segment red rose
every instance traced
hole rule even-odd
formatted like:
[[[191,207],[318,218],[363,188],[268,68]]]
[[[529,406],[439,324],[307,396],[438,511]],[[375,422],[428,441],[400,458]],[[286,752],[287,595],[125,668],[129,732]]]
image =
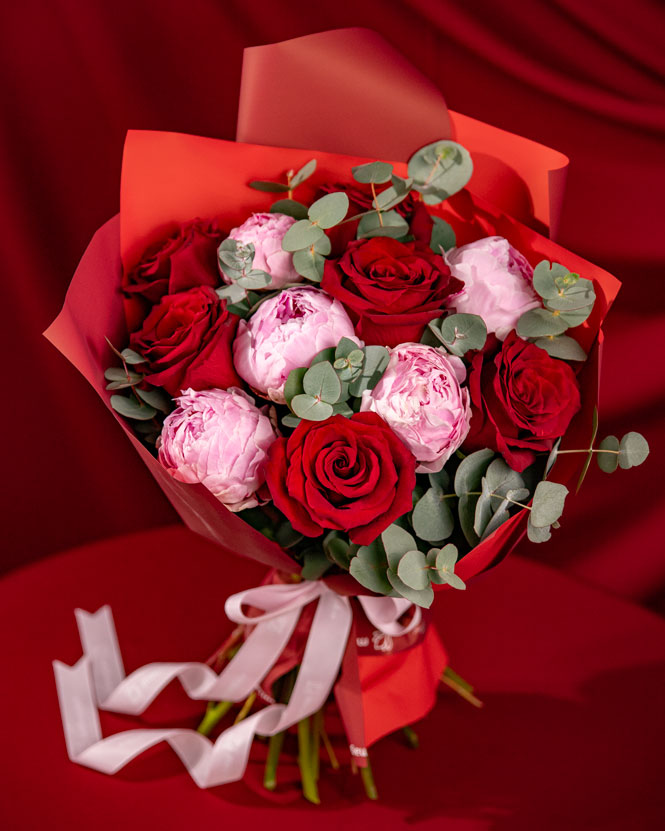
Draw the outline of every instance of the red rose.
[[[413,191],[393,209],[410,224],[410,232],[417,239],[428,245],[431,237],[433,222],[425,206]],[[320,187],[316,198],[332,192],[345,192],[349,199],[349,205],[348,217],[371,210],[374,202],[370,186],[337,184],[325,184]],[[358,221],[340,224],[326,231],[331,241],[333,256],[340,256],[346,249],[349,243],[356,239]]]
[[[353,543],[368,545],[397,518],[411,510],[413,489],[416,481],[414,456],[381,418],[374,413],[356,413],[349,419],[337,414],[322,422],[301,421],[289,439],[279,438],[270,448],[265,477],[276,507],[286,515],[295,529],[310,537],[318,536],[326,529],[347,530]]]
[[[228,312],[225,300],[220,300],[212,289],[205,285],[182,292],[165,296],[152,308],[141,329],[130,336],[130,347],[144,357],[149,371],[145,379],[153,385],[163,387],[173,396],[190,387],[196,390],[214,388],[225,389],[231,386],[243,387],[233,365],[231,347],[240,318]]]
[[[493,359],[485,352],[479,352],[473,358],[469,381],[472,404],[471,430],[464,444],[465,449],[488,447],[498,450],[514,470],[521,472],[535,460],[535,451],[549,451],[556,439],[564,434],[572,418],[580,407],[580,393],[574,373],[568,364],[551,357],[543,349],[523,340],[512,330]]]
[[[173,294],[203,285],[215,287],[221,284],[217,261],[217,249],[224,236],[214,222],[196,219],[179,228],[165,241],[150,247],[145,253],[140,263],[130,272],[123,277],[123,290],[129,298],[136,301],[137,310],[130,309],[130,328],[134,320],[142,318],[150,306],[156,303],[166,294]]]
[[[339,260],[326,260],[322,288],[341,301],[354,322],[358,334],[367,344],[378,344],[392,347],[402,343],[419,341],[428,322],[440,315],[450,298],[463,289],[463,282],[453,277],[442,257],[420,242],[402,243],[388,237],[375,237],[352,242]]]

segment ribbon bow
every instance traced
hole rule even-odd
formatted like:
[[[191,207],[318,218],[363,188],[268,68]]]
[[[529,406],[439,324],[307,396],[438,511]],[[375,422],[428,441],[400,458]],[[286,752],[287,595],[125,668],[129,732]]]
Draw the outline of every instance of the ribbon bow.
[[[110,606],[101,607],[94,615],[77,608],[75,613],[84,654],[72,668],[56,660],[53,664],[68,754],[72,761],[110,775],[118,771],[135,757],[163,740],[169,743],[199,787],[208,788],[242,779],[255,734],[270,736],[279,733],[322,708],[336,680],[348,640],[352,619],[350,598],[335,593],[323,581],[303,581],[296,584],[263,585],[228,597],[224,612],[233,621],[255,627],[236,655],[218,676],[206,663],[150,663],[125,676]],[[215,742],[191,729],[140,729],[124,731],[102,739],[98,710],[139,715],[173,679],[177,678],[190,699],[242,702],[260,684],[287,645],[305,605],[319,600],[289,704],[273,703],[222,732]],[[417,606],[410,622],[404,627],[398,620],[413,604],[401,598],[360,596],[358,600],[374,628],[394,637],[404,635],[419,625],[422,614]],[[247,617],[242,610],[245,605],[264,610],[260,616]]]

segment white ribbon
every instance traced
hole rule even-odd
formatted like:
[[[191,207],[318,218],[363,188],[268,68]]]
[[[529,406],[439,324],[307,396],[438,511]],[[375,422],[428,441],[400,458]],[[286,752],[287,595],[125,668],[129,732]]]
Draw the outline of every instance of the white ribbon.
[[[224,605],[227,616],[234,622],[255,627],[238,652],[218,676],[206,663],[150,663],[125,676],[110,607],[104,606],[92,615],[78,608],[75,612],[84,655],[72,668],[56,660],[53,664],[68,754],[71,761],[111,775],[149,748],[165,740],[173,748],[198,786],[205,789],[243,778],[253,738],[257,734],[269,736],[280,732],[321,709],[336,680],[348,640],[352,619],[350,599],[334,592],[321,581],[304,581],[294,584],[265,585],[230,596]],[[222,732],[215,742],[192,729],[135,729],[102,738],[98,710],[139,715],[175,677],[192,700],[243,702],[265,678],[288,643],[304,606],[316,599],[318,603],[289,704],[273,703]],[[407,634],[421,623],[421,612],[418,606],[406,627],[398,620],[413,604],[400,598],[362,596],[358,598],[368,619],[377,630],[394,637]],[[242,610],[245,604],[265,611],[261,616],[247,617]]]

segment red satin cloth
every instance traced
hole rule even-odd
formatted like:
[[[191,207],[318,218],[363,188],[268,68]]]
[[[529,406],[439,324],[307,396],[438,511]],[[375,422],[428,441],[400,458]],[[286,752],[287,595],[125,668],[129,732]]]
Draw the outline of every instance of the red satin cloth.
[[[77,606],[90,611],[111,603],[127,672],[149,661],[206,659],[230,627],[222,612],[225,595],[260,582],[265,569],[250,562],[241,577],[214,545],[177,526],[86,546],[13,573],[0,582],[0,647],[3,657],[0,825],[10,831],[59,828],[77,831],[227,829],[288,828],[292,831],[382,828],[416,828],[420,831],[559,831],[657,829],[665,824],[665,800],[662,787],[662,749],[665,743],[665,621],[641,608],[589,588],[555,570],[514,556],[474,582],[467,592],[449,593],[435,605],[434,621],[448,648],[452,667],[474,683],[486,707],[478,711],[443,687],[434,710],[416,726],[422,747],[409,750],[398,735],[384,738],[371,748],[370,757],[381,801],[373,805],[364,800],[361,782],[346,768],[336,773],[323,761],[322,807],[311,806],[298,797],[296,766],[284,757],[278,793],[271,798],[261,789],[263,744],[258,744],[245,781],[206,791],[197,788],[168,746],[160,745],[112,778],[74,764],[67,760],[51,666],[54,657],[71,664],[82,655],[72,610]],[[203,704],[189,701],[175,683],[161,695],[141,719],[103,714],[104,734],[140,726],[195,725]]]
[[[601,0],[513,3],[410,0],[365,0],[351,5],[285,0],[248,4],[205,0],[159,3],[154,0],[53,0],[49,3],[26,0],[6,6],[0,31],[0,88],[3,92],[0,158],[4,398],[4,568],[22,564],[76,543],[171,521],[173,513],[134,451],[83,380],[40,335],[58,311],[74,267],[94,231],[116,211],[122,146],[127,128],[171,130],[231,139],[234,135],[243,48],[343,26],[366,26],[378,30],[442,90],[451,108],[545,143],[571,157],[559,242],[619,276],[624,287],[607,322],[601,412],[603,434],[637,429],[649,436],[653,455],[641,469],[606,477],[593,471],[581,496],[571,500],[555,541],[540,547],[523,544],[521,551],[615,592],[665,608],[665,560],[662,541],[663,499],[659,473],[665,460],[661,422],[665,401],[665,363],[661,346],[665,314],[662,227],[665,180],[662,151],[665,134],[665,13],[662,4],[637,0],[627,9]]]

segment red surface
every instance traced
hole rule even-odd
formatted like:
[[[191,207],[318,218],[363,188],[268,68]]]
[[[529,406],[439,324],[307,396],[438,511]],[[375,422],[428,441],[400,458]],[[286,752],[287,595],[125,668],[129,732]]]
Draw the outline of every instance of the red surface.
[[[4,93],[0,152],[2,295],[6,389],[4,461],[7,482],[4,567],[11,567],[82,541],[169,521],[174,515],[131,447],[85,383],[40,335],[57,313],[75,265],[94,231],[118,209],[118,187],[122,145],[128,128],[173,130],[229,139],[234,137],[242,48],[342,26],[369,26],[380,32],[443,91],[449,107],[554,147],[571,157],[559,242],[620,277],[624,288],[607,322],[601,432],[620,434],[632,428],[648,434],[654,453],[643,469],[606,477],[594,471],[580,497],[570,501],[563,527],[551,544],[521,550],[616,592],[655,603],[665,590],[659,470],[665,460],[661,422],[665,395],[662,197],[665,187],[662,147],[665,130],[664,10],[661,3],[635,0],[627,11],[619,4],[565,0],[504,4],[450,0],[365,0],[351,5],[280,0],[243,6],[214,0],[128,1],[25,0],[5,8],[0,35],[0,87]]]
[[[259,828],[268,823],[294,830],[383,827],[475,831],[528,831],[657,829],[665,823],[665,799],[662,788],[662,749],[665,743],[665,622],[644,610],[584,586],[553,570],[514,556],[472,583],[467,592],[439,596],[434,620],[449,649],[452,666],[475,683],[486,707],[480,712],[443,689],[433,712],[417,727],[422,745],[417,753],[406,748],[396,736],[380,740],[372,750],[372,764],[382,799],[378,805],[365,802],[357,777],[325,768],[321,809],[302,802],[288,783],[280,789],[279,806],[258,796],[261,765],[251,764],[247,782],[206,791],[197,788],[168,748],[163,745],[111,778],[70,763],[66,757],[51,667],[53,657],[72,664],[81,654],[72,610],[77,606],[91,611],[108,602],[112,606],[127,671],[151,660],[202,659],[214,650],[227,626],[221,607],[226,594],[260,581],[263,567],[248,563],[240,577],[233,558],[221,557],[216,547],[179,527],[122,538],[84,547],[19,571],[0,582],[0,625],[5,682],[2,687],[3,752],[0,758],[0,824],[13,831],[41,828],[108,829]],[[175,688],[167,690],[143,717],[148,724],[195,724],[199,707]],[[104,715],[103,726],[109,732],[137,725],[135,718]],[[293,766],[284,765],[284,779],[293,777]]]

